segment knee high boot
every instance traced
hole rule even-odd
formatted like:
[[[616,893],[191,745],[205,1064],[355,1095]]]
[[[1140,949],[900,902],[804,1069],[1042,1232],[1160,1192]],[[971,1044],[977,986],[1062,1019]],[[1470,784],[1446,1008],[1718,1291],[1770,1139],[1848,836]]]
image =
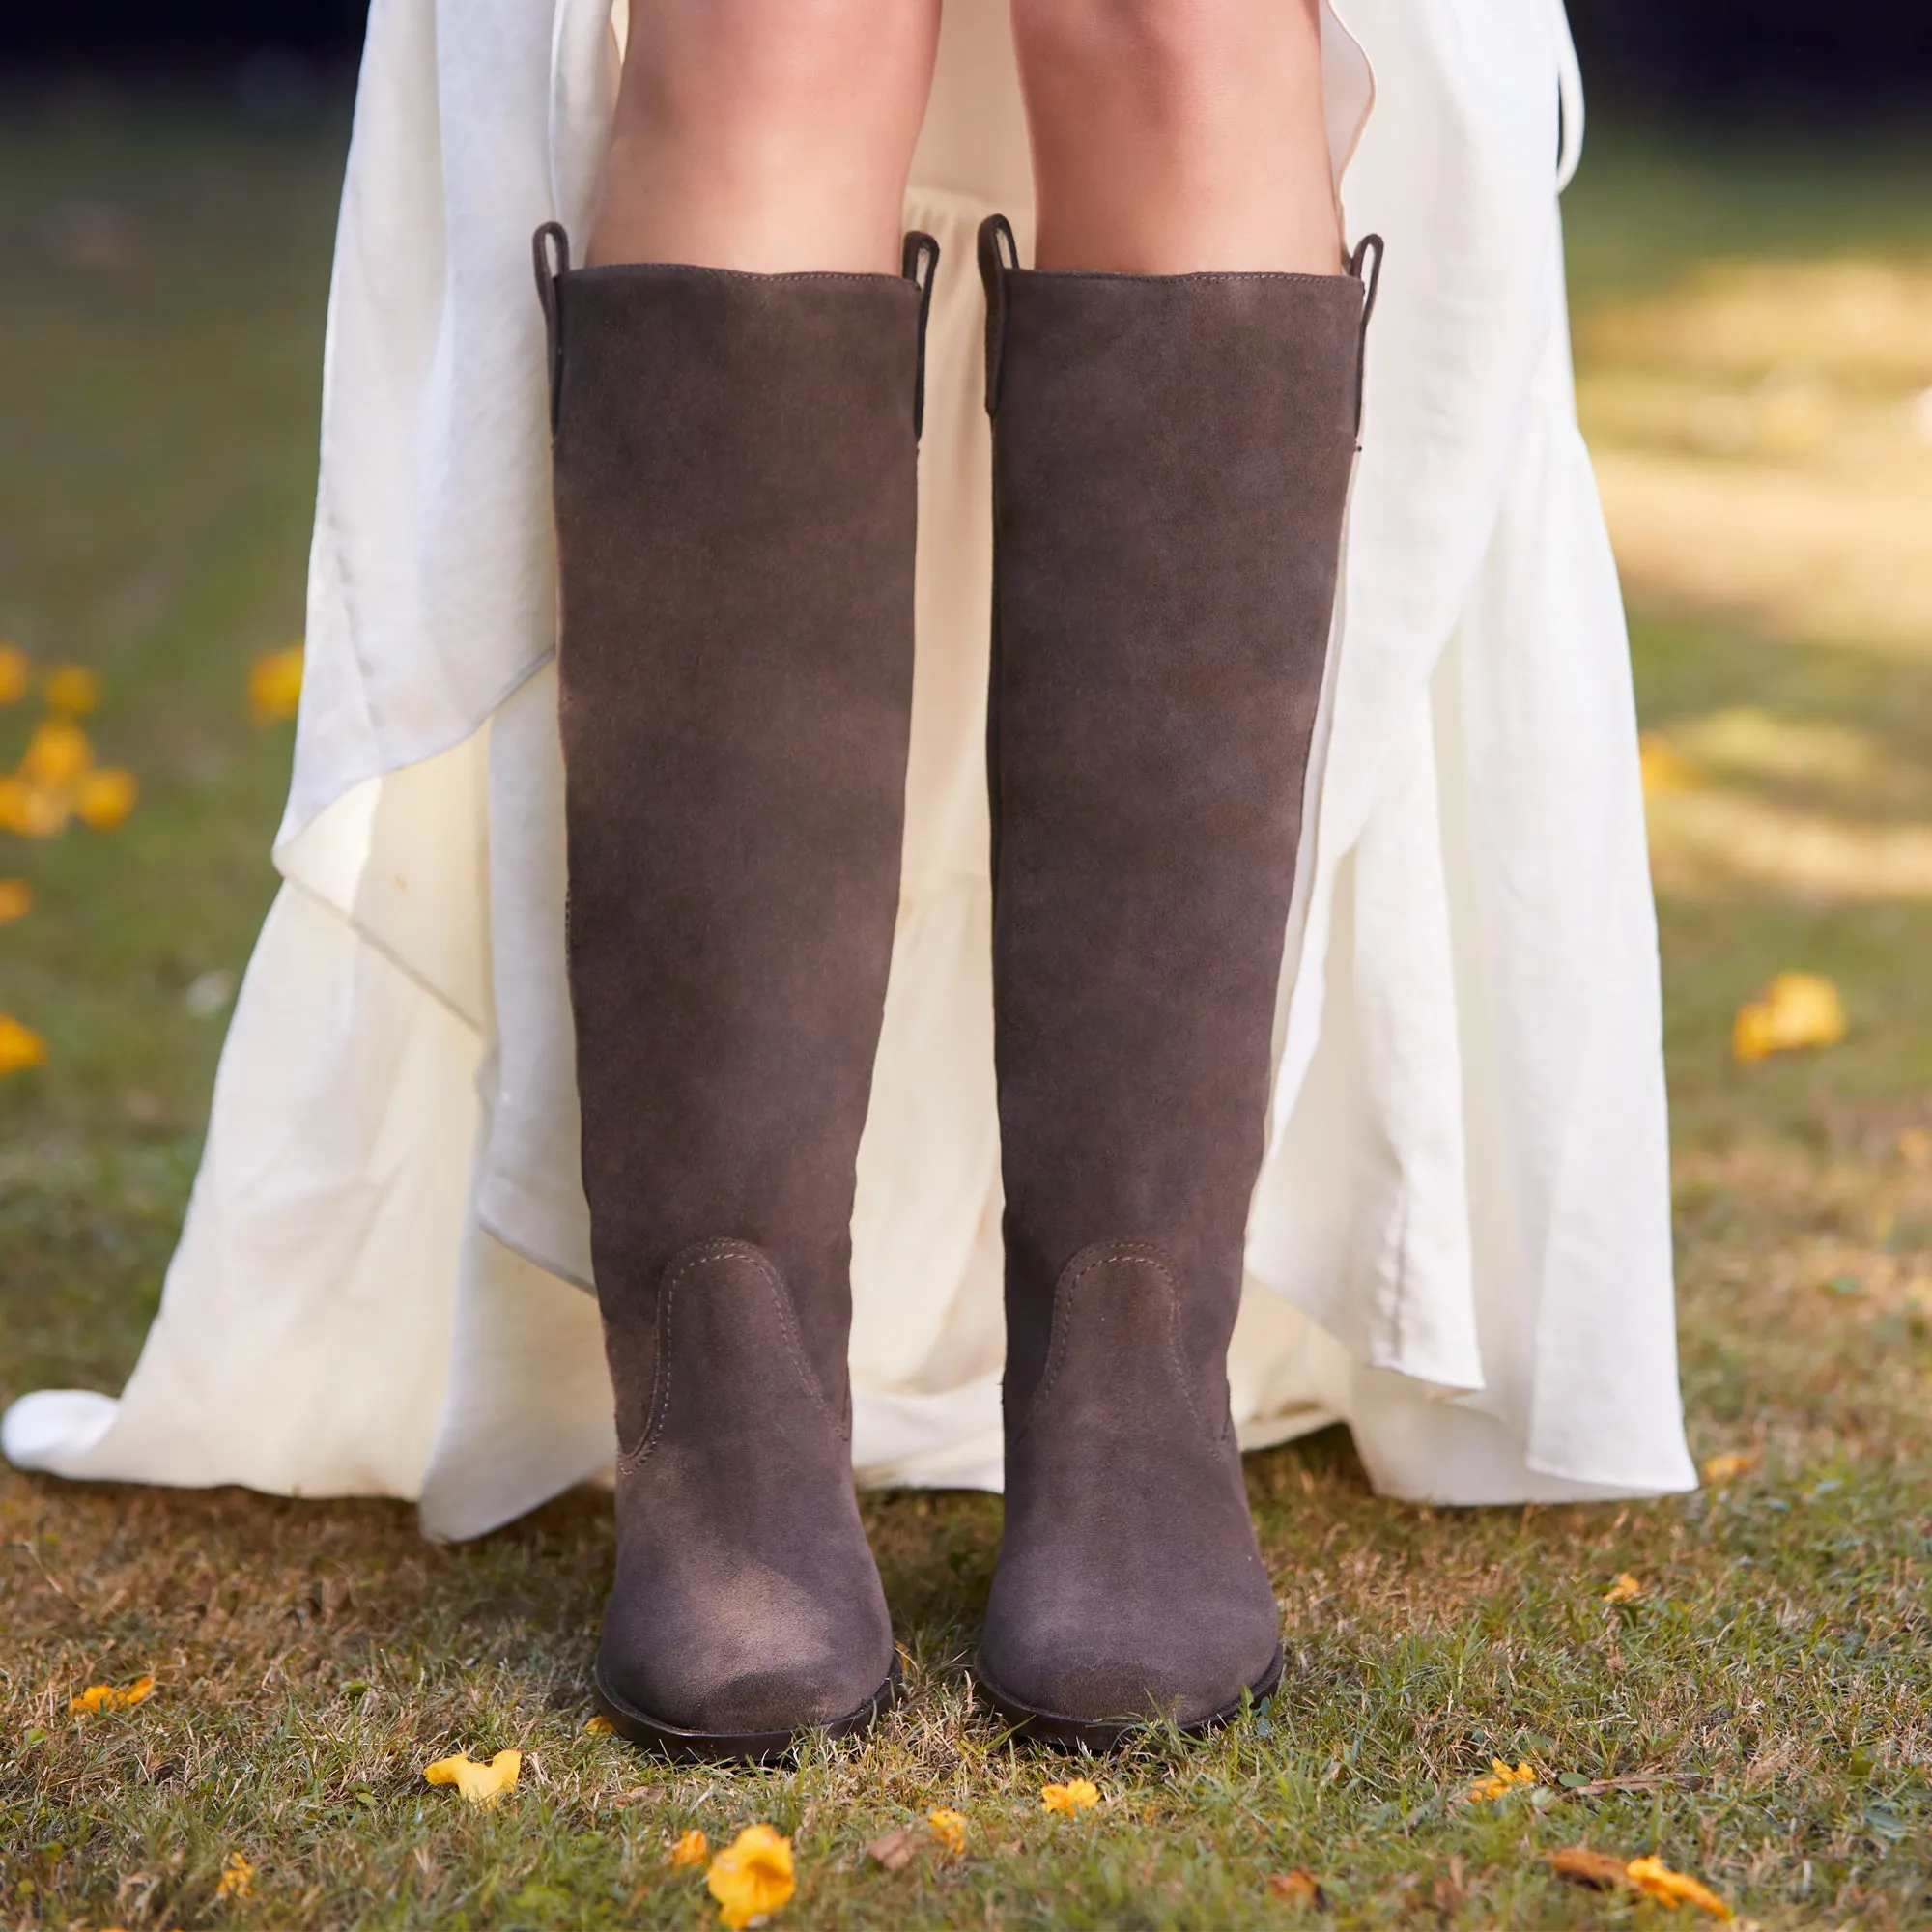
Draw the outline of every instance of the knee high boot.
[[[937,245],[908,237],[905,275],[760,274],[655,264],[569,270],[566,238],[554,224],[537,235],[538,284],[549,323],[568,872],[567,952],[582,1105],[582,1170],[617,1422],[616,1564],[595,1671],[601,1708],[621,1734],[690,1757],[770,1757],[803,1732],[862,1729],[887,1700],[897,1672],[889,1616],[853,1494],[847,1354],[853,1167],[869,1094],[897,905],[912,679],[916,451],[925,308]]]
[[[1019,270],[1008,224],[993,216],[979,238],[988,299],[988,406],[994,432],[995,615],[989,715],[996,1053],[1007,1209],[1006,1522],[980,1659],[980,1688],[1002,1713],[1035,1735],[1103,1747],[1152,1718],[1204,1728],[1271,1691],[1283,1667],[1276,1608],[1248,1511],[1225,1373],[1242,1283],[1245,1224],[1262,1153],[1277,986],[1355,440],[1367,300],[1359,250],[1348,275],[1208,274],[1163,276]]]

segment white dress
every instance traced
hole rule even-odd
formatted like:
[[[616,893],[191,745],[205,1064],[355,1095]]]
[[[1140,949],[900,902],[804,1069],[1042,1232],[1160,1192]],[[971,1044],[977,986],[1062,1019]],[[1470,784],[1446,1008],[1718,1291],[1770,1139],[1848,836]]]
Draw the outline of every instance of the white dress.
[[[1561,0],[1336,0],[1323,27],[1331,138],[1349,237],[1380,231],[1388,260],[1369,342],[1366,414],[1283,982],[1272,1111],[1229,1373],[1244,1444],[1261,1446],[1342,1418],[1382,1493],[1463,1504],[1662,1492],[1690,1486],[1676,1373],[1657,952],[1618,583],[1571,396],[1557,198],[1581,129]],[[432,1535],[476,1535],[610,1465],[614,1437],[588,1261],[561,932],[564,868],[554,689],[544,366],[528,237],[548,217],[586,233],[623,23],[605,0],[375,0],[355,117],[329,308],[320,483],[296,774],[275,854],[285,881],[248,970],[221,1064],[206,1152],[158,1317],[123,1396],[43,1391],[8,1412],[3,1448],[14,1464],[76,1477],[418,1498]],[[855,1219],[855,1463],[865,1483],[998,1487],[1002,1329],[982,735],[991,542],[974,225],[999,207],[1027,238],[1030,171],[1003,0],[948,0],[938,80],[905,216],[941,240],[922,469],[917,674],[902,902]]]

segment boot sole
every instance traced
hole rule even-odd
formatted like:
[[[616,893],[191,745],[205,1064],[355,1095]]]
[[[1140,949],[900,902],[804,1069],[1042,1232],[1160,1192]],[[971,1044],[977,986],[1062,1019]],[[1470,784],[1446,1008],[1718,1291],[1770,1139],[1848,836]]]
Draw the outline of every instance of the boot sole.
[[[1099,1753],[1115,1750],[1152,1728],[1152,1719],[1086,1719],[1035,1708],[1002,1691],[976,1659],[974,1677],[976,1692],[1021,1737],[1055,1747]],[[1179,1727],[1184,1737],[1202,1737],[1221,1727],[1275,1693],[1285,1670],[1285,1652],[1279,1644],[1264,1675],[1230,1703],[1207,1717]]]
[[[781,1757],[808,1736],[840,1738],[867,1733],[880,1715],[897,1699],[902,1676],[896,1655],[886,1682],[867,1700],[851,1713],[828,1722],[762,1732],[712,1733],[684,1729],[654,1719],[610,1691],[599,1673],[593,1672],[594,1699],[599,1711],[617,1734],[636,1746],[653,1749],[678,1761],[765,1763]]]

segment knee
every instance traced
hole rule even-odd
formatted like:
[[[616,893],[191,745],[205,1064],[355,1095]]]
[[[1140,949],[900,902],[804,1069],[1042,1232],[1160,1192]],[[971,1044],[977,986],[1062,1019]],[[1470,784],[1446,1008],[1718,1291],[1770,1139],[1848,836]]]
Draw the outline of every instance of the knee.
[[[1285,28],[1301,10],[1281,0],[1012,0],[1015,43],[1023,68],[1035,81],[1109,89],[1124,87],[1144,98],[1210,101],[1233,79],[1278,67]],[[1316,0],[1303,0],[1311,18]]]
[[[781,121],[794,109],[817,106],[840,88],[862,87],[870,70],[867,56],[905,10],[904,0],[649,0],[632,7],[632,43],[626,54],[626,93],[639,93],[658,112]],[[645,84],[634,91],[634,76]]]

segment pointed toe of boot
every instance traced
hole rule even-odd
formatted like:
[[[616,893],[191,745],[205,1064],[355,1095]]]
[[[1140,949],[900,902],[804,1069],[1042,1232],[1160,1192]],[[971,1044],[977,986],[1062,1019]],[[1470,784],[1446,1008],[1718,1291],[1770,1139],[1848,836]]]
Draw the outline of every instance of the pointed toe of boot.
[[[1188,1374],[1180,1342],[1180,1301],[1172,1261],[1145,1244],[1104,1243],[1074,1257],[1059,1282],[1048,1362],[1029,1408],[1010,1431],[1007,1463],[1007,1518],[981,1648],[982,1686],[990,1702],[1030,1735],[1105,1749],[1151,1720],[1201,1730],[1237,1715],[1245,1697],[1266,1697],[1280,1675],[1279,1614],[1256,1540],[1223,1382]]]
[[[896,1662],[888,1609],[858,1510],[843,1422],[805,1358],[785,1281],[767,1254],[743,1240],[704,1240],[673,1260],[659,1290],[654,1329],[633,1377],[654,1393],[616,1474],[617,1562],[599,1652],[596,1681],[606,1716],[622,1735],[688,1757],[754,1758],[774,1756],[806,1731],[840,1734],[864,1728],[890,1698]]]
[[[1268,1697],[1278,1683],[1283,1662],[1272,1599],[1263,1606],[1244,1589],[1233,1601],[1178,1603],[1153,1593],[1114,1593],[1087,1605],[1077,1622],[1041,1610],[1022,1586],[990,1607],[980,1653],[980,1682],[990,1703],[1026,1733],[1049,1741],[1106,1749],[1151,1723],[1167,1722],[1188,1732],[1205,1731],[1238,1715],[1245,1701]]]
[[[726,1611],[672,1634],[647,1605],[622,1605],[613,1592],[598,1655],[596,1680],[600,1707],[621,1735],[687,1757],[759,1758],[777,1755],[808,1732],[843,1736],[866,1728],[892,1698],[897,1680],[896,1659],[882,1603],[856,1602],[845,1618],[812,1617],[808,1626]]]

